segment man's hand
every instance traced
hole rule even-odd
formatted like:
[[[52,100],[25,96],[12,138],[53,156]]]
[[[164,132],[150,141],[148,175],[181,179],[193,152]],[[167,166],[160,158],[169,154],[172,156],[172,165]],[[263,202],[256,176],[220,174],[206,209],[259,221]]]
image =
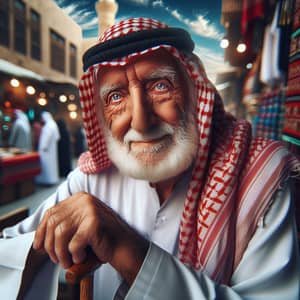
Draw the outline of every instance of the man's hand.
[[[47,211],[43,219],[36,232],[33,247],[37,250],[45,250],[48,254],[53,262],[60,263],[63,268],[69,268],[73,263],[77,264],[85,261],[87,248],[91,248],[100,261],[110,263],[124,278],[130,285],[136,276],[145,257],[149,244],[146,240],[142,237],[123,220],[110,208],[90,194],[79,192],[66,199]]]

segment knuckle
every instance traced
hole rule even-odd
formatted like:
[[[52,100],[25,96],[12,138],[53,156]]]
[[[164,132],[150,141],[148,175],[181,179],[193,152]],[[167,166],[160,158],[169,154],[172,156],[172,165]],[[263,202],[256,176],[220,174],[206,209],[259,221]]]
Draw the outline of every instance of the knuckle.
[[[75,255],[81,252],[83,248],[84,250],[88,244],[88,242],[87,237],[85,233],[81,233],[79,232],[74,235],[68,246],[69,253],[70,252],[73,256],[75,253]]]
[[[56,227],[57,221],[57,220],[56,216],[52,214],[52,215],[49,216],[48,221],[48,226],[52,227]]]
[[[81,239],[82,241],[81,234],[76,234],[70,242],[68,246],[69,251],[72,253],[74,253],[78,251],[79,248],[80,250],[81,241],[80,243]]]
[[[55,231],[55,236],[59,238],[61,238],[65,236],[67,229],[67,225],[66,227],[65,223],[60,223],[56,226]]]
[[[73,255],[78,252],[79,247],[78,246],[78,245],[73,242],[70,242],[69,247],[68,245],[68,250],[71,255]]]
[[[53,207],[52,207],[48,209],[45,214],[45,218],[46,218],[48,226],[49,225],[54,225],[56,222],[57,217],[56,216],[56,209]]]
[[[55,207],[51,207],[47,209],[45,215],[47,218],[48,218],[54,214]]]

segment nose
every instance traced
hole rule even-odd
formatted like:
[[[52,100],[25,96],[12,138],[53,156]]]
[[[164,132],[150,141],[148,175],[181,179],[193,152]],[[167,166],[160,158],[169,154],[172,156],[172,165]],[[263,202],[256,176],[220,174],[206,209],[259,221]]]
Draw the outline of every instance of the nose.
[[[151,104],[147,98],[147,96],[143,88],[140,84],[136,83],[130,90],[130,95],[132,104],[131,121],[131,128],[136,130],[137,131],[142,132],[146,132],[153,124],[152,125],[153,115],[152,117],[153,112],[151,106]]]
[[[154,125],[155,119],[153,108],[151,103],[147,96],[147,94],[144,88],[141,80],[139,80],[134,68],[130,66],[127,70],[127,76],[129,83],[129,89],[131,105],[131,128],[137,131],[142,132],[146,132],[150,127]]]

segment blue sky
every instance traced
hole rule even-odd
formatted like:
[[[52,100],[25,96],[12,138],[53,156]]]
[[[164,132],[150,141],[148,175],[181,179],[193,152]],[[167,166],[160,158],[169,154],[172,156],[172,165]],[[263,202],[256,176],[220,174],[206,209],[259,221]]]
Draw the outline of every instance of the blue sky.
[[[189,31],[196,45],[195,51],[201,58],[207,70],[209,77],[214,80],[215,75],[219,70],[224,68],[223,49],[220,48],[219,43],[224,33],[224,29],[220,22],[221,16],[221,4],[222,0],[212,0],[206,1],[198,0],[194,1],[174,0],[116,0],[119,6],[118,12],[116,16],[116,21],[132,17],[152,17],[167,23],[172,26],[182,27]],[[95,9],[95,4],[96,0],[55,0],[56,3],[81,26],[84,37],[96,37],[98,33],[98,21]]]

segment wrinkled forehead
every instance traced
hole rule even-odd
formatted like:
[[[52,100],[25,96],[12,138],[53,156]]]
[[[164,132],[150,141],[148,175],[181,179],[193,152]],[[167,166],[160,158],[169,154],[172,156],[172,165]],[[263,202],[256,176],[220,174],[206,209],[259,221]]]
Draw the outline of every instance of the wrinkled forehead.
[[[166,77],[179,78],[184,79],[186,72],[181,63],[172,55],[164,49],[159,49],[147,53],[143,55],[135,56],[127,59],[125,63],[120,64],[116,65],[103,65],[99,67],[97,74],[97,83],[101,85],[102,84],[106,84],[107,81],[114,82],[112,81],[117,81],[118,74],[126,73],[128,69],[134,68],[138,79],[143,79],[144,77],[149,79],[159,77]]]

